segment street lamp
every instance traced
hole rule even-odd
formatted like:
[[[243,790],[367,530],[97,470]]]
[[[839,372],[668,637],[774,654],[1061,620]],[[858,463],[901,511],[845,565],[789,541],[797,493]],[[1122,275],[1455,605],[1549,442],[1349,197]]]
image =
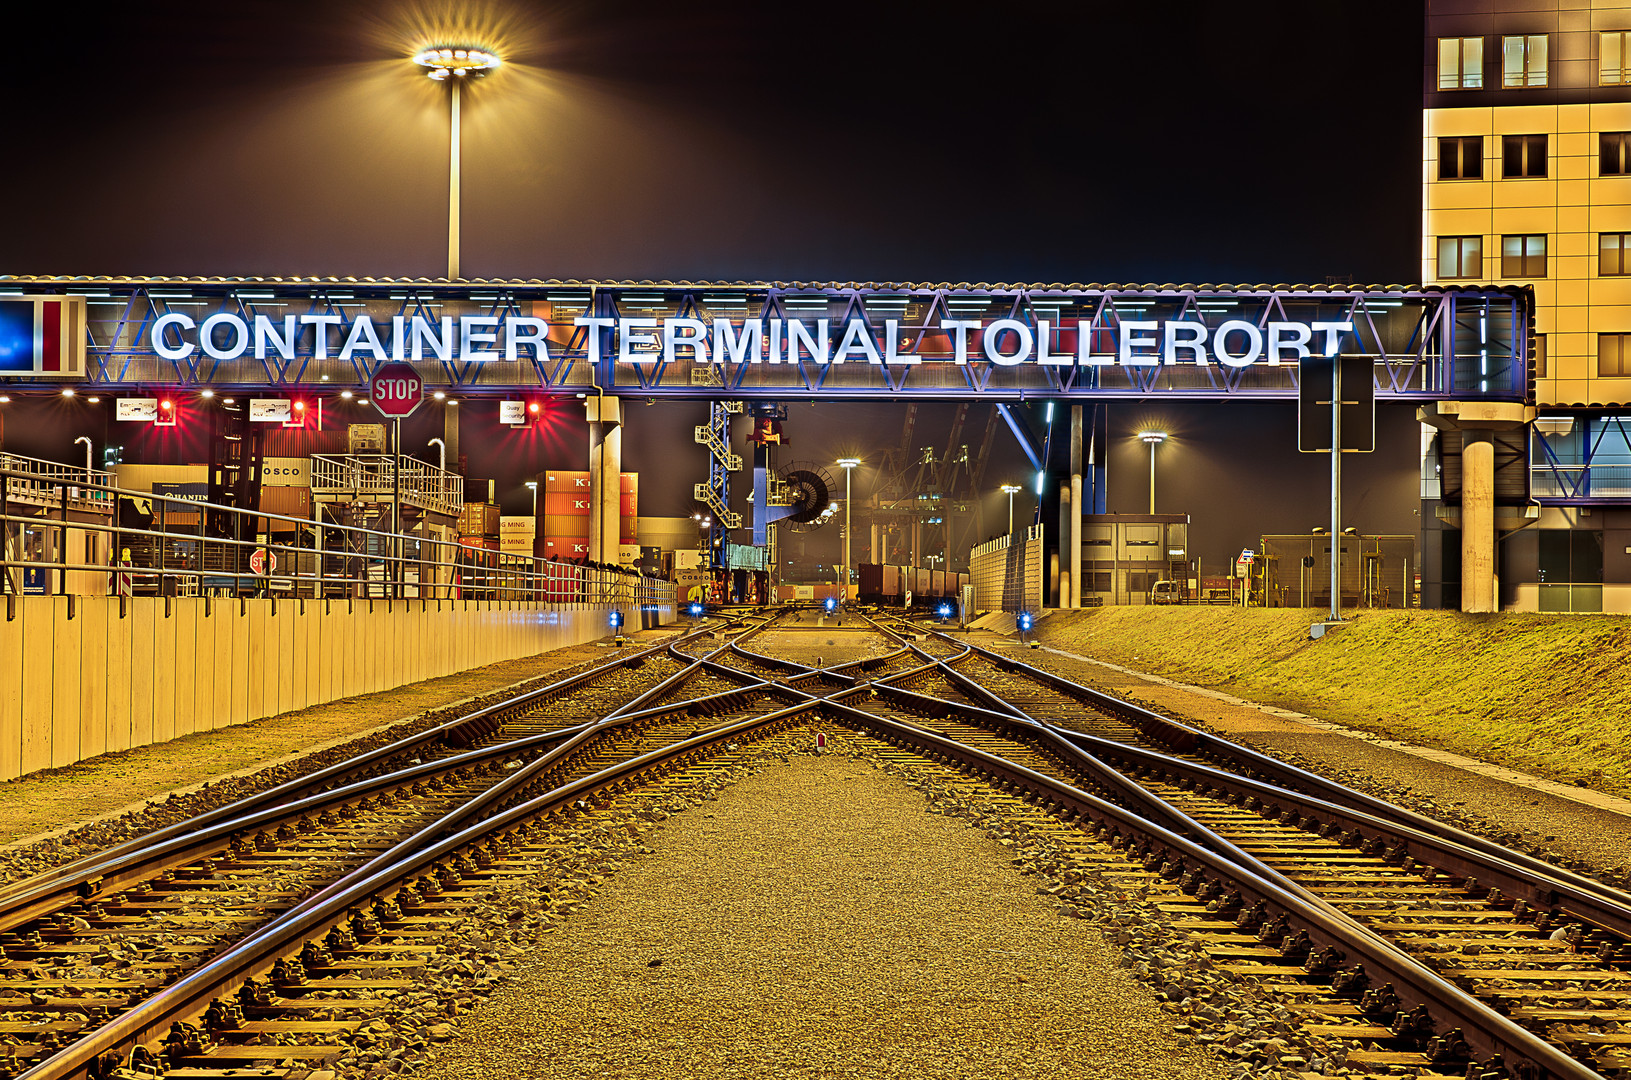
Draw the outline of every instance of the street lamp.
[[[1008,527],[1008,534],[1011,535],[1013,531],[1013,501],[1014,495],[1022,489],[1019,485],[1003,484],[1000,490],[1008,495],[1008,508],[1009,512]]]
[[[75,444],[83,443],[85,447],[85,452],[87,476],[88,482],[90,474],[93,470],[93,451],[92,442],[90,438],[86,436],[79,436],[74,439]]]
[[[845,599],[848,599],[848,586],[850,582],[851,504],[851,482],[852,470],[861,464],[861,458],[846,457],[838,460],[837,464],[844,469],[846,486],[845,505],[845,520],[843,544],[843,574],[842,581]]]
[[[538,481],[527,481],[524,485],[531,490],[532,498],[532,515],[536,520],[537,514],[537,505]]]
[[[431,79],[449,84],[451,94],[450,121],[450,181],[448,235],[448,280],[460,279],[460,107],[462,84],[468,79],[483,77],[500,64],[499,56],[489,51],[467,46],[440,46],[422,50],[412,60],[426,70]]]
[[[1167,433],[1155,430],[1147,430],[1139,433],[1138,437],[1145,443],[1150,446],[1150,507],[1149,512],[1152,517],[1156,512],[1156,484],[1155,457],[1156,447],[1167,439]]]
[[[427,445],[434,445],[438,447],[439,453],[439,469],[444,472],[446,471],[446,443],[441,437],[429,439]]]

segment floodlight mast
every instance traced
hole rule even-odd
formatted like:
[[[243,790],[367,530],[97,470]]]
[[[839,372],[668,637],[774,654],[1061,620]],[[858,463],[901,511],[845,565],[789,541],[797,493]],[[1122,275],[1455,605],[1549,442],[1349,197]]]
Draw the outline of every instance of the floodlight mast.
[[[1156,511],[1156,484],[1155,457],[1156,447],[1167,439],[1168,435],[1164,431],[1147,430],[1139,433],[1139,439],[1150,446],[1149,514],[1154,517]]]
[[[843,573],[842,582],[844,599],[848,601],[848,588],[850,583],[851,489],[851,480],[852,470],[862,464],[861,458],[846,457],[838,460],[837,464],[844,469],[846,494],[845,499],[845,519],[843,543]]]
[[[448,280],[459,280],[461,276],[460,253],[461,162],[460,157],[461,87],[466,80],[483,77],[501,64],[499,57],[491,51],[467,46],[439,46],[423,50],[412,58],[435,81],[448,83],[450,90],[450,173],[448,239]]]

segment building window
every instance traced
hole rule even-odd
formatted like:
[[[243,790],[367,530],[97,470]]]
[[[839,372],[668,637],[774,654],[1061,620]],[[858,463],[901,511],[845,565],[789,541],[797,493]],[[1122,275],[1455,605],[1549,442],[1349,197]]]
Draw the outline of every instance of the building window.
[[[1623,276],[1631,273],[1631,233],[1602,233],[1599,237],[1599,276]]]
[[[1438,86],[1439,90],[1481,89],[1483,85],[1482,77],[1483,61],[1483,39],[1479,37],[1439,38]]]
[[[1631,334],[1621,333],[1604,333],[1598,335],[1599,339],[1598,375],[1617,377],[1631,375]]]
[[[1482,236],[1450,236],[1438,238],[1438,278],[1443,279],[1476,279],[1482,277],[1481,254]]]
[[[1600,176],[1618,176],[1631,174],[1631,132],[1605,132],[1600,135]]]
[[[1439,180],[1464,179],[1482,179],[1482,136],[1466,137],[1445,137],[1439,139]]]
[[[1538,379],[1547,377],[1546,334],[1535,334],[1533,338],[1534,372],[1534,377]]]
[[[1600,85],[1621,85],[1631,83],[1631,31],[1609,31],[1600,34]]]
[[[1503,64],[1503,88],[1543,87],[1547,85],[1547,41],[1547,34],[1510,36],[1502,38]]]
[[[1502,276],[1509,279],[1524,278],[1542,278],[1547,276],[1546,234],[1508,235],[1502,237]]]
[[[1547,135],[1507,135],[1502,137],[1503,161],[1503,178],[1543,178],[1547,176]]]

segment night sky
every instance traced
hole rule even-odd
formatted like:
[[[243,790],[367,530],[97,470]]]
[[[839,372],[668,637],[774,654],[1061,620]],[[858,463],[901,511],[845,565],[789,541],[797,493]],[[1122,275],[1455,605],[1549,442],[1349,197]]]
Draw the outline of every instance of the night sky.
[[[74,21],[63,64],[7,64],[9,167],[0,180],[10,214],[0,237],[0,271],[17,273],[440,275],[445,267],[446,94],[403,59],[419,44],[464,36],[499,49],[507,65],[466,96],[463,270],[468,277],[1105,282],[1410,282],[1418,274],[1421,5],[1262,2],[1258,4],[801,5],[666,2],[449,4],[260,1],[97,6]],[[1120,405],[1112,416],[1111,509],[1144,510],[1148,462],[1131,434],[1153,409],[1182,431],[1163,451],[1163,512],[1192,512],[1203,558],[1248,546],[1259,532],[1302,530],[1321,518],[1323,461],[1295,454],[1289,406]],[[689,438],[697,407],[635,408],[624,463],[642,472],[642,511],[686,514],[706,460]],[[1414,532],[1415,429],[1402,409],[1391,448],[1352,465],[1357,526],[1365,531]],[[790,457],[828,460],[842,452],[872,453],[899,440],[899,408],[798,406],[789,425]],[[1021,457],[1003,435],[986,473],[986,486],[1021,477]],[[919,423],[921,445],[942,445],[950,407],[928,408]],[[569,429],[546,466],[577,467],[583,441]],[[985,406],[972,414],[964,441],[978,441]],[[500,477],[511,501],[520,499],[517,477]]]

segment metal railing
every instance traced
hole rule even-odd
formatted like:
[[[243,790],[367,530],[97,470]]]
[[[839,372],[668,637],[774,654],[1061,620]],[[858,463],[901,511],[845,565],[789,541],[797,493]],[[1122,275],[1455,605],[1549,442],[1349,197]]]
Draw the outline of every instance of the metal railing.
[[[1631,499],[1631,465],[1588,465],[1546,464],[1531,466],[1532,495],[1536,498],[1592,498]]]
[[[61,505],[65,493],[70,509],[106,513],[111,512],[114,503],[105,490],[113,481],[112,473],[7,453],[0,453],[0,469],[5,472],[5,494],[8,499],[36,505],[57,507]]]
[[[394,497],[403,503],[444,514],[457,515],[463,507],[463,476],[411,458],[385,454],[333,455],[313,454],[311,458],[310,484],[313,497],[326,494],[387,500]]]
[[[70,573],[78,584],[74,595],[224,596],[305,599],[501,600],[546,603],[564,608],[609,607],[633,610],[675,603],[675,584],[627,570],[558,562],[464,546],[460,542],[230,507],[189,498],[120,488],[109,483],[82,485],[115,513],[77,519],[15,511],[62,504],[62,490],[78,477],[54,479],[38,472],[0,468],[0,593],[70,594]],[[59,537],[52,560],[21,557],[12,541],[25,529],[55,533]],[[105,563],[68,559],[72,533],[107,538],[113,557]],[[14,507],[7,494],[16,480],[51,496]],[[139,511],[148,503],[154,508],[151,516]]]

